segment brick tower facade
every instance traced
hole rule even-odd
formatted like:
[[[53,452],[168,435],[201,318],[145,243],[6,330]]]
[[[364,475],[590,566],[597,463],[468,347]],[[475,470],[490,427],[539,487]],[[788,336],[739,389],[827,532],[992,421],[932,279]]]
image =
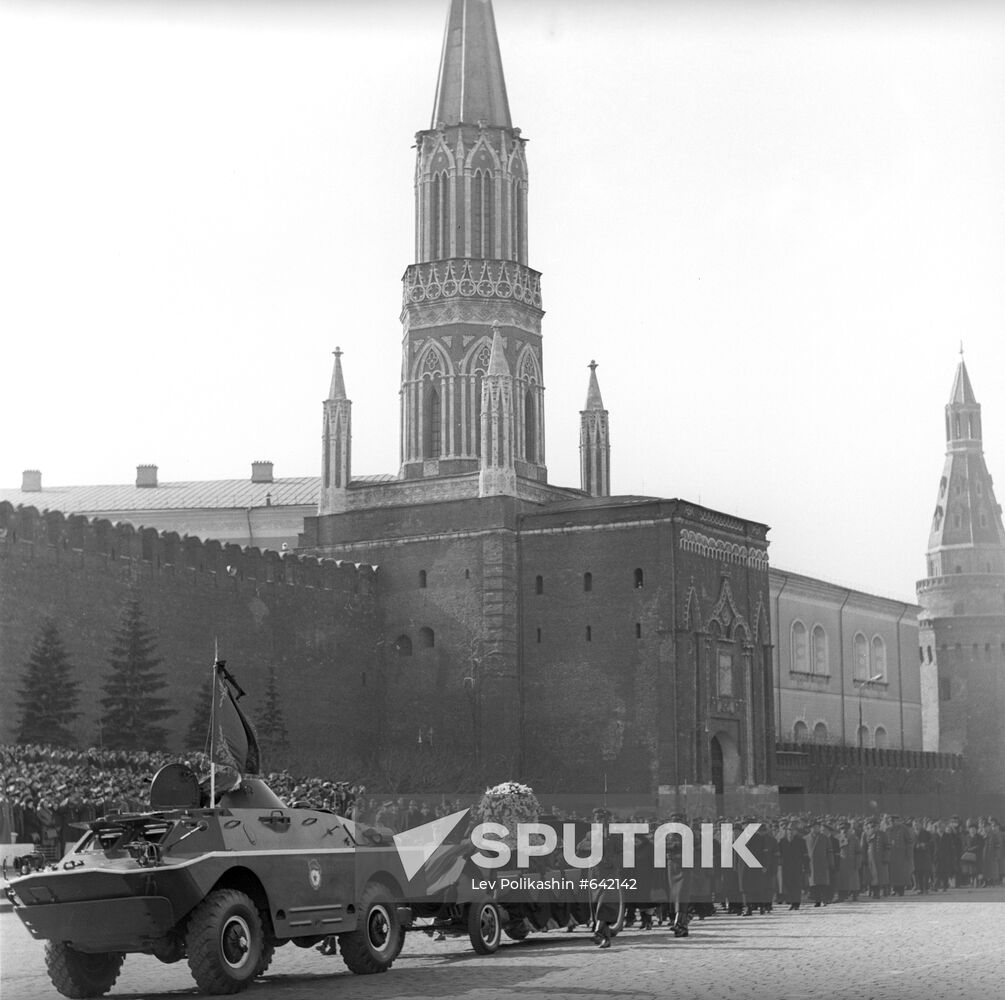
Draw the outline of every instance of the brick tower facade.
[[[1000,726],[1005,704],[1005,531],[982,449],[981,406],[976,400],[965,363],[960,359],[945,413],[946,456],[928,541],[926,578],[918,582],[919,638],[921,656],[924,748],[964,754],[977,791],[1005,793],[1005,737]]]
[[[493,354],[493,330],[498,330],[502,359],[511,377],[512,406],[503,437],[512,444],[513,468],[505,491],[515,495],[516,476],[546,482],[544,444],[540,274],[527,266],[527,168],[523,137],[511,121],[492,9],[488,0],[452,0],[449,10],[430,129],[416,133],[415,208],[415,260],[403,276],[401,406],[401,477],[408,479],[449,476],[480,471],[483,450],[482,383]],[[496,490],[503,480],[493,476]]]

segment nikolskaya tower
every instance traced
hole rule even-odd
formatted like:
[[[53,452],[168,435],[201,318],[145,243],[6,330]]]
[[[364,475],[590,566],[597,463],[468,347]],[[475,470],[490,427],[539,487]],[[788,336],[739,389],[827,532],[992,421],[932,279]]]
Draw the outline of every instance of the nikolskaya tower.
[[[546,482],[540,275],[528,266],[526,141],[512,125],[492,9],[488,0],[452,0],[445,34],[430,128],[417,133],[415,177],[415,259],[403,277],[400,476],[405,479],[450,476],[479,471],[479,495],[514,494],[518,478]]]

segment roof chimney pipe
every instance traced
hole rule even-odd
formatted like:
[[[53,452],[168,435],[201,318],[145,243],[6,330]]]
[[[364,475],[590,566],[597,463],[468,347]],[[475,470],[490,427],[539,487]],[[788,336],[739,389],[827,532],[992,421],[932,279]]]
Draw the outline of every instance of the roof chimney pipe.
[[[135,484],[137,488],[154,488],[158,486],[158,467],[154,464],[136,466],[136,482]]]
[[[24,470],[22,476],[22,492],[41,492],[42,490],[40,470]]]
[[[274,480],[273,467],[273,462],[266,460],[257,460],[252,462],[251,483],[272,483]]]

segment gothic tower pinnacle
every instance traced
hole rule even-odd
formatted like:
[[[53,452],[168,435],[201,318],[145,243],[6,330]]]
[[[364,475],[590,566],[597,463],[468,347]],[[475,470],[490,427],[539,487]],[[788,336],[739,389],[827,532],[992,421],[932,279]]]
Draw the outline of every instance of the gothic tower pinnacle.
[[[323,402],[322,465],[321,489],[319,496],[319,515],[339,512],[346,509],[346,490],[349,484],[351,473],[351,403],[346,394],[341,362],[342,350],[337,346],[334,352],[334,363],[328,398]]]
[[[604,407],[596,375],[597,362],[590,360],[590,375],[585,409],[580,412],[580,445],[581,489],[592,496],[603,497],[610,496],[610,468],[609,413]]]
[[[414,479],[480,473],[482,466],[482,379],[487,373],[497,326],[512,385],[511,427],[507,434],[513,449],[513,491],[519,478],[547,482],[544,441],[540,274],[527,266],[527,170],[523,137],[511,121],[491,0],[450,0],[430,129],[417,133],[415,182],[416,214],[415,262],[405,270],[402,313],[403,343],[401,391],[401,478]]]
[[[1005,531],[982,449],[981,407],[977,401],[965,363],[961,355],[945,412],[946,455],[927,546],[927,577],[917,584],[922,672],[923,737],[925,749],[966,754],[968,771],[983,791],[1005,792],[1005,740],[996,721],[1005,705]]]

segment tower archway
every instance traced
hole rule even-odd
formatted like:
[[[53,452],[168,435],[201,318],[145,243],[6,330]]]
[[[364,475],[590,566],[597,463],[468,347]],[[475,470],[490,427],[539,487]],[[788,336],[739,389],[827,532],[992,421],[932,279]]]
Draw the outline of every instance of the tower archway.
[[[730,734],[721,730],[712,735],[710,747],[712,779],[716,795],[721,796],[738,785],[741,780],[741,763],[739,751],[734,740]]]

